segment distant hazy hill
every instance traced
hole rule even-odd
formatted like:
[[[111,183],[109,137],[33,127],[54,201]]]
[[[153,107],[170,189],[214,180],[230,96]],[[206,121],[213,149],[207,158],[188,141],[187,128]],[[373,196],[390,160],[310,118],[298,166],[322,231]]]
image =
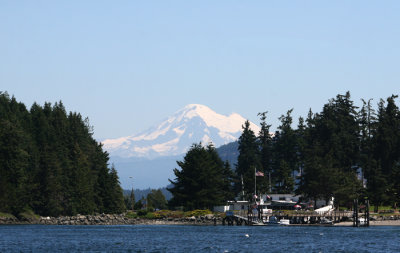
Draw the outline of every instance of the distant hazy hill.
[[[125,182],[122,187],[125,189],[131,189],[132,187],[136,189],[147,189],[147,191],[151,191],[149,187],[156,189],[165,186],[169,184],[168,178],[174,180],[173,168],[178,168],[176,161],[183,160],[184,155],[179,156],[163,157],[157,159],[147,160],[149,159],[132,158],[128,159],[114,158],[115,165],[119,172],[120,181]],[[227,161],[231,164],[231,168],[235,170],[235,165],[237,161],[238,153],[237,149],[238,145],[237,141],[218,147],[217,151],[223,161]],[[148,192],[142,194],[140,191],[141,196],[146,196]],[[136,190],[135,191],[135,197],[136,195]]]
[[[220,146],[222,147],[217,148],[217,151],[220,157],[223,161],[228,161],[230,164],[232,169],[235,169],[235,166],[237,162],[237,159],[239,154],[238,149],[238,141],[236,141]]]
[[[130,189],[133,187],[136,189],[145,189],[149,187],[156,189],[168,185],[169,183],[168,179],[175,179],[173,172],[173,168],[179,168],[176,162],[183,160],[184,154],[178,156],[162,157],[154,159],[136,158],[127,158],[111,157],[111,159],[118,171],[120,181],[124,189]],[[228,160],[231,166],[233,170],[237,161],[238,151],[237,152],[238,142],[236,141],[217,148],[217,151],[223,161]]]
[[[154,189],[164,187],[169,184],[168,178],[174,179],[173,169],[178,167],[176,163],[177,160],[183,160],[183,155],[179,156],[162,157],[153,159],[135,158],[127,158],[111,157],[111,161],[113,162],[118,172],[119,178],[123,189],[131,189],[132,187],[140,189],[146,189],[150,187]]]
[[[148,189],[134,189],[135,200],[136,202],[142,198],[142,197],[146,198],[149,193],[150,193],[152,189],[150,188],[146,188]],[[159,188],[163,194],[165,196],[166,200],[170,200],[172,198],[172,194],[166,189],[170,186]],[[131,190],[124,190],[124,195],[126,196],[130,196]]]

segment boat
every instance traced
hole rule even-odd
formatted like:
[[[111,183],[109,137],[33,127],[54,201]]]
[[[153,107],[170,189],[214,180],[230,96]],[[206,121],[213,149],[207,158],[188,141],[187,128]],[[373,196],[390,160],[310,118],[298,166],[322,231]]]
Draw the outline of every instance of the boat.
[[[270,216],[269,215],[268,220],[265,221],[264,224],[271,225],[278,225],[280,224],[276,216]]]
[[[315,209],[315,213],[316,212],[321,215],[330,214],[333,210],[334,212],[334,198],[332,197],[328,203],[328,205],[317,209]]]
[[[358,218],[359,227],[360,226],[366,226],[367,224],[367,219],[363,217],[362,217]]]
[[[270,225],[288,225],[290,224],[290,220],[288,219],[284,219],[278,220],[276,216],[269,216],[268,220],[263,222],[265,223],[263,224]]]
[[[279,221],[279,225],[290,225],[290,220],[288,219],[282,219]]]
[[[320,221],[320,224],[328,225],[332,225],[333,223],[333,221],[325,217],[322,217]]]

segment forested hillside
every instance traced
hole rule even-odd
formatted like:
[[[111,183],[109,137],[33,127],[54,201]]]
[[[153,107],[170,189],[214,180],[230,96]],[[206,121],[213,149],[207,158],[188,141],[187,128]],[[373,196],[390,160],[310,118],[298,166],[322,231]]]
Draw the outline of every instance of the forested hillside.
[[[216,148],[216,150],[222,161],[228,161],[231,167],[231,168],[235,168],[235,167],[237,163],[237,159],[239,154],[238,147],[238,141],[234,141],[234,142],[229,143]]]
[[[14,97],[10,98],[7,93],[0,92],[0,211],[11,213],[18,216],[22,211],[29,209],[38,214],[55,216],[64,215],[99,213],[117,213],[124,210],[123,196],[116,170],[108,165],[108,154],[103,151],[101,144],[94,140],[92,136],[92,129],[87,119],[83,119],[79,113],[67,112],[61,102],[53,104],[47,103],[43,106],[34,103],[29,111],[24,104],[18,102]]]
[[[258,134],[251,130],[249,121],[244,122],[242,134],[237,142],[220,147],[218,152],[212,147],[206,147],[196,143],[187,153],[182,162],[177,162],[181,170],[174,169],[176,177],[169,189],[173,196],[170,205],[175,206],[183,206],[188,209],[199,208],[208,208],[213,205],[232,199],[237,196],[252,200],[254,195],[265,193],[277,193],[300,194],[304,200],[329,199],[334,196],[336,205],[351,207],[354,199],[363,199],[368,198],[375,208],[382,205],[398,206],[400,199],[400,110],[396,104],[397,96],[392,95],[385,100],[381,99],[377,104],[377,110],[373,107],[372,100],[362,101],[362,105],[358,108],[351,99],[350,92],[328,100],[320,112],[315,113],[310,110],[306,118],[299,117],[296,129],[292,115],[293,109],[289,110],[279,118],[280,124],[274,134],[271,135],[266,112],[259,113],[262,128]],[[227,160],[236,165],[232,175],[230,165]]]
[[[392,95],[385,100],[381,99],[377,104],[377,110],[375,110],[371,100],[366,101],[362,100],[362,107],[357,107],[351,99],[349,91],[343,95],[339,94],[324,105],[321,112],[314,113],[310,110],[306,118],[299,117],[297,128],[293,128],[292,108],[279,118],[280,123],[275,134],[271,136],[269,130],[271,125],[267,124],[266,112],[259,114],[261,121],[261,130],[257,137],[245,123],[243,133],[239,140],[239,155],[236,170],[236,177],[243,176],[245,191],[249,197],[254,191],[254,173],[255,167],[266,176],[257,178],[257,188],[261,192],[286,193],[296,193],[310,199],[335,197],[336,203],[342,206],[351,204],[354,198],[369,198],[375,206],[386,204],[396,206],[400,199],[400,111],[396,104],[397,96]],[[240,190],[241,182],[237,179],[236,192]]]

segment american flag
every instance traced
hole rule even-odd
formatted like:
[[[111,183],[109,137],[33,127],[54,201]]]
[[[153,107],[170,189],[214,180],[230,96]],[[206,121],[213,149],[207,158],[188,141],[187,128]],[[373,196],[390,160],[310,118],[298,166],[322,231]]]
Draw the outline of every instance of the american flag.
[[[264,176],[264,173],[260,171],[256,171],[255,175],[258,176]]]

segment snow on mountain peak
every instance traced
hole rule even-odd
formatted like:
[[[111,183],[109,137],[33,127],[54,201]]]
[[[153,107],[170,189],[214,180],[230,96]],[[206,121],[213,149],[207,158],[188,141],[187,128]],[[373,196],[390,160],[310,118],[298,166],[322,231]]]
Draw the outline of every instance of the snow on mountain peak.
[[[179,111],[176,114],[188,119],[190,119],[196,116],[202,118],[209,127],[214,127],[222,130],[226,132],[234,133],[240,131],[242,126],[246,120],[246,119],[236,113],[233,113],[229,116],[222,115],[215,112],[208,107],[204,105],[196,104],[189,104]],[[252,124],[251,127],[253,130],[259,131],[258,127],[254,124]]]
[[[228,116],[216,113],[207,106],[198,104],[189,104],[159,124],[139,134],[115,139],[108,139],[103,141],[104,147],[111,155],[123,157],[142,157],[153,158],[159,156],[166,156],[179,155],[185,153],[192,144],[200,142],[205,143],[212,142],[216,147],[236,140],[241,134],[242,130],[242,126],[247,120],[235,112]],[[260,131],[258,126],[250,122],[251,129],[257,134]]]

